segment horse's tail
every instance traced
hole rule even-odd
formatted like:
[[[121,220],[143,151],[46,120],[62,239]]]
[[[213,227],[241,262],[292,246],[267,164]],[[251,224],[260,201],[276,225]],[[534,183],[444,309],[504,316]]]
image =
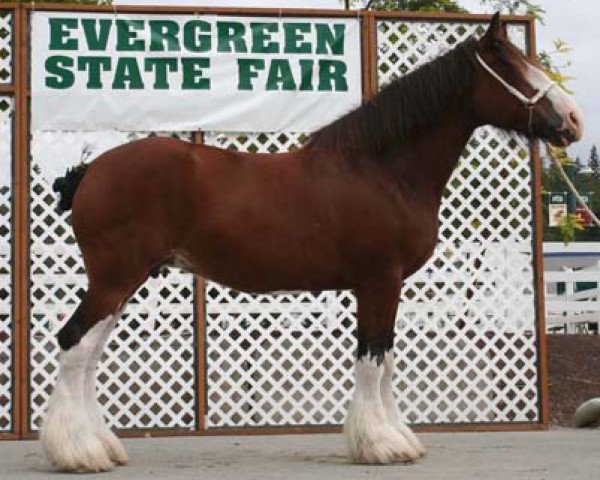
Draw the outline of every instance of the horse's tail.
[[[72,207],[73,198],[77,189],[77,188],[84,176],[89,164],[83,163],[67,170],[64,176],[57,178],[54,182],[52,187],[53,191],[58,193],[59,197],[57,209],[60,213],[70,210]]]

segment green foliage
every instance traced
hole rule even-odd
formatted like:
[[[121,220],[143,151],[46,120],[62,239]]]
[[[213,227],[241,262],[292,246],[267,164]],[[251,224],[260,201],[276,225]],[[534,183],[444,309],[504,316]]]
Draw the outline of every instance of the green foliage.
[[[591,149],[588,164],[591,169],[596,180],[600,179],[600,157],[598,153],[597,146],[594,144]]]
[[[481,4],[490,6],[496,10],[511,14],[525,14],[532,15],[543,24],[543,16],[546,12],[541,6],[529,0],[480,0]]]
[[[68,4],[89,4],[108,5],[113,4],[112,0],[35,0],[35,2],[31,2],[30,0],[16,0],[16,3],[31,3],[40,4],[45,3]],[[3,3],[10,3],[14,0],[0,0],[0,4]]]
[[[561,234],[562,240],[566,245],[575,239],[575,231],[583,231],[584,227],[582,223],[582,220],[579,215],[575,214],[569,214],[559,219],[559,227]]]
[[[557,63],[557,56],[564,58],[563,56],[570,53],[573,49],[563,40],[557,38],[554,42],[554,50],[550,51],[541,51],[538,55],[538,62],[552,80],[556,82],[563,90],[570,94],[574,92],[565,85],[573,78],[564,74],[563,70],[571,66],[571,62],[567,61],[562,63]]]
[[[582,173],[583,162],[573,161],[564,149],[553,148],[551,152],[560,162],[562,166],[572,170],[570,177],[572,182],[577,190],[582,193],[591,193],[590,202],[588,206],[596,216],[600,216],[600,178],[593,174]],[[544,201],[543,216],[545,224],[544,231],[544,241],[560,241],[569,242],[575,238],[579,241],[600,241],[600,228],[596,226],[585,228],[577,228],[572,226],[572,221],[566,221],[557,227],[548,227],[548,205]],[[545,193],[552,192],[567,192],[569,189],[560,172],[554,163],[548,163],[542,171],[542,181]],[[592,161],[591,157],[594,152],[593,147],[587,165]],[[598,155],[597,148],[594,154]]]
[[[373,0],[370,4],[369,8],[372,10],[381,10],[420,11],[460,12],[466,12],[466,10],[461,7],[453,0]]]

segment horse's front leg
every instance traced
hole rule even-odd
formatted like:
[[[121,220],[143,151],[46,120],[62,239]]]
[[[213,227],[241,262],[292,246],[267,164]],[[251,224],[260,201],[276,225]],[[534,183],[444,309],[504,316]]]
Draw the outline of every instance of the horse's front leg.
[[[401,277],[396,271],[378,278],[367,278],[357,290],[358,310],[358,337],[357,360],[355,370],[355,388],[353,400],[349,408],[344,430],[350,455],[353,460],[360,463],[376,463],[380,464],[411,461],[419,457],[421,453],[415,444],[404,435],[395,418],[391,419],[386,411],[390,399],[383,395],[388,392],[388,383],[391,394],[391,375],[386,373],[386,356],[392,356],[395,317],[400,289]]]
[[[381,394],[386,416],[391,425],[399,431],[420,456],[425,456],[426,450],[415,434],[403,421],[393,391],[393,386],[392,382],[395,364],[393,349],[390,349],[385,353],[383,362],[384,366],[384,371],[381,383]]]

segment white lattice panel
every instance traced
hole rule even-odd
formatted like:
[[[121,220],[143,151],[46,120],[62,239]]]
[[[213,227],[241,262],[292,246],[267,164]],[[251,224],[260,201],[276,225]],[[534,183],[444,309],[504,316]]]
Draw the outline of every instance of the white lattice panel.
[[[346,292],[331,292],[272,295],[251,295],[239,293],[210,282],[206,285],[207,365],[207,427],[340,424],[345,416],[345,408],[352,386],[352,354],[354,349],[353,324],[354,299]]]
[[[12,48],[13,36],[13,30],[12,26],[13,18],[13,13],[8,11],[0,11],[0,83],[7,84],[11,84],[13,76],[13,68],[12,64],[13,60]]]
[[[111,338],[99,370],[99,400],[112,427],[123,428],[194,428],[196,423],[194,281],[192,276],[171,270],[167,276],[149,280],[136,292]],[[32,143],[30,223],[31,242],[30,265],[31,285],[30,364],[30,429],[37,430],[57,373],[57,346],[55,335],[76,307],[86,286],[86,280],[79,251],[73,237],[67,215],[58,215],[54,208],[56,200],[51,188],[53,179],[85,157],[93,158],[110,147],[135,139],[135,135],[116,132],[34,132]]]
[[[0,95],[0,432],[9,432],[13,430],[13,356],[12,352],[13,336],[12,307],[12,184],[11,178],[13,153],[12,143],[13,113],[13,98]]]
[[[487,23],[450,23],[435,21],[382,20],[377,22],[378,79],[380,86],[409,72],[421,65],[446,52],[462,41],[472,35],[478,36],[484,33],[488,25]],[[525,24],[509,24],[508,29],[509,37],[513,43],[525,51],[527,43]]]
[[[476,130],[448,186],[440,214],[440,240],[433,258],[405,284],[397,317],[396,334],[397,375],[395,382],[397,398],[408,421],[422,424],[539,421],[537,355],[533,282],[531,172],[528,146],[519,139],[487,127]],[[224,427],[341,424],[353,384],[355,300],[348,292],[334,292],[252,296],[236,292],[213,283],[206,283],[207,427]],[[381,84],[411,70],[473,33],[483,31],[484,24],[443,25],[435,22],[382,21],[378,22],[379,78]],[[295,134],[245,134],[241,135],[206,135],[208,144],[248,151],[275,152],[296,146]],[[525,27],[510,26],[511,37],[524,49],[526,42]]]
[[[231,134],[210,132],[205,134],[205,143],[208,145],[240,151],[255,153],[273,153],[292,150],[297,148],[303,144],[308,137],[302,133],[296,133],[282,132],[273,134],[261,133],[249,133]]]
[[[531,176],[528,144],[519,138],[485,126],[474,133],[446,189],[440,214],[440,241],[432,259],[405,284],[397,324],[398,373],[396,380],[397,394],[407,418],[412,423],[526,422],[539,420],[536,331],[535,326]],[[450,24],[431,21],[378,20],[378,78],[381,85],[411,71],[471,35],[483,33],[487,25],[475,23]],[[525,25],[509,25],[511,40],[525,51],[527,42]]]

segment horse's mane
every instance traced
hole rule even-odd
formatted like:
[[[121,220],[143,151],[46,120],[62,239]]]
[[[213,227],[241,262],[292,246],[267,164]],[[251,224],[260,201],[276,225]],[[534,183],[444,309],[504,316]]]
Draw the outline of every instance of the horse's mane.
[[[391,82],[370,100],[332,123],[311,134],[306,149],[323,149],[352,154],[355,159],[376,157],[384,160],[397,151],[411,133],[434,123],[449,109],[463,101],[472,88],[475,68],[474,52],[477,45],[476,39],[472,37],[457,45],[454,49],[423,65],[411,73]]]

